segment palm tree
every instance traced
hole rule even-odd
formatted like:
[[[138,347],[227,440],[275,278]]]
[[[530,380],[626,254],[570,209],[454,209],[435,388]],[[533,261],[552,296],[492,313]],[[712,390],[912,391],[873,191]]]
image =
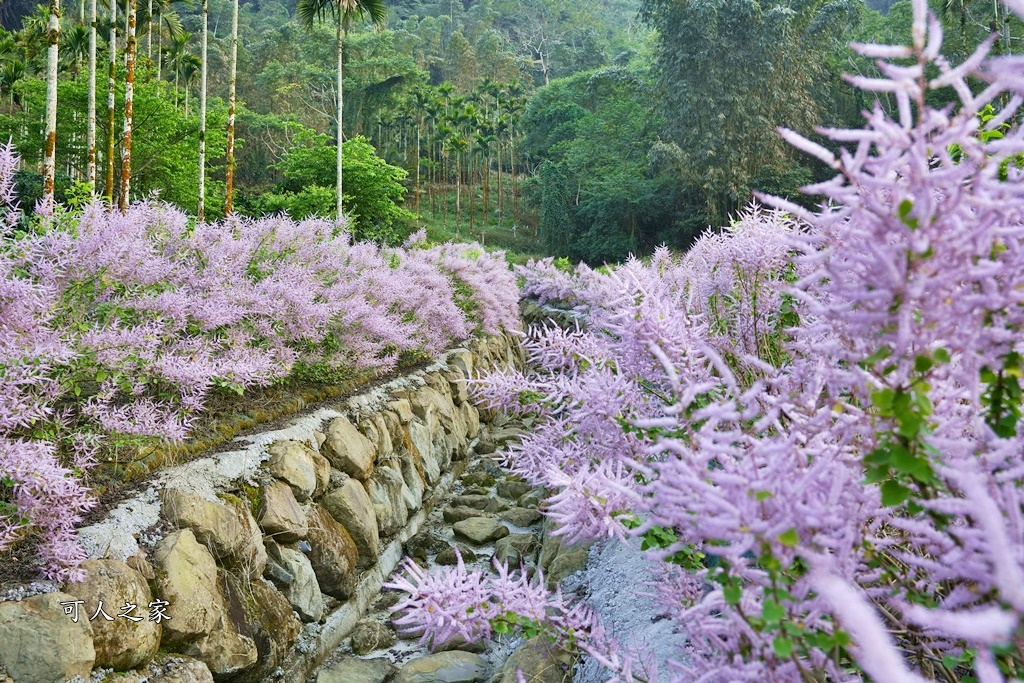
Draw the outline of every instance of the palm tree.
[[[137,0],[129,0],[128,8],[126,45],[125,50],[126,70],[124,117],[121,159],[122,163],[119,207],[122,212],[126,212],[129,202],[131,163],[131,153],[133,126],[133,101],[137,42],[136,35]]]
[[[185,32],[179,16],[171,4],[179,0],[156,0],[155,7],[156,20],[154,25],[157,33],[156,60],[157,73],[156,75],[158,83],[162,77],[163,55],[163,36],[165,29],[172,42],[180,40]]]
[[[208,0],[202,0],[201,66],[200,85],[200,114],[199,137],[199,168],[198,191],[198,218],[201,223],[205,218],[205,165],[206,137],[206,110],[208,55],[208,19],[209,11]]]
[[[54,200],[55,182],[55,159],[57,103],[58,49],[60,33],[60,0],[50,0],[47,36],[48,45],[47,60],[46,122],[43,169],[43,202],[47,209],[52,211]]]
[[[88,156],[87,169],[87,180],[92,196],[96,191],[96,116],[97,40],[98,17],[97,10],[97,0],[90,0],[90,15],[88,69],[87,120],[87,152]]]
[[[225,215],[230,215],[232,211],[233,190],[235,165],[234,145],[235,141],[236,76],[237,68],[238,26],[239,0],[234,0],[233,5],[231,44],[230,77],[229,88],[228,134],[226,152],[226,178]]]
[[[73,80],[77,81],[79,75],[81,62],[88,57],[90,32],[86,26],[78,24],[63,32],[62,42],[61,61],[70,68]]]
[[[336,215],[340,219],[342,215],[343,177],[343,124],[343,37],[345,29],[353,19],[369,18],[377,25],[384,24],[387,12],[386,0],[299,0],[296,10],[298,18],[307,28],[311,28],[317,20],[324,21],[329,16],[336,22],[337,60],[337,176]]]
[[[115,96],[116,78],[117,32],[117,0],[110,0],[110,12],[109,43],[110,53],[108,79],[107,119],[108,127],[105,186],[107,202],[112,205],[114,194],[114,176],[115,164],[114,160],[115,146]]]

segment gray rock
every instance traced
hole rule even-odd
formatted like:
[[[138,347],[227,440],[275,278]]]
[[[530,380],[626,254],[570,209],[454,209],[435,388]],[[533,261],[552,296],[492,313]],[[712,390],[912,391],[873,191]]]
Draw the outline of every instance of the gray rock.
[[[475,544],[483,544],[503,538],[509,534],[508,529],[495,519],[484,517],[474,517],[454,524],[453,527],[456,537],[461,537]]]
[[[526,482],[506,479],[497,483],[496,488],[498,495],[513,501],[517,500],[522,496],[529,492],[533,487]]]
[[[92,613],[83,613],[92,605],[78,605],[78,619],[75,623],[60,604],[81,599],[66,593],[56,592],[37,595],[21,600],[0,603],[0,667],[18,683],[51,683],[79,676],[88,679],[96,657],[93,642],[93,630],[89,618]]]
[[[268,541],[267,548],[270,559],[292,578],[290,582],[282,586],[278,583],[282,593],[304,622],[319,622],[324,610],[324,602],[316,576],[310,561],[302,552]]]
[[[539,507],[545,498],[545,493],[544,489],[534,489],[519,498],[517,502],[518,507],[535,509]]]
[[[453,566],[457,564],[457,557],[454,545],[442,551],[436,556],[435,562],[440,565],[449,565]],[[474,551],[466,546],[459,544],[458,550],[464,562],[471,562],[476,561],[477,557]]]
[[[408,451],[404,451],[399,458],[399,464],[401,469],[401,473],[409,495],[406,501],[408,512],[411,513],[421,508],[423,499],[426,492],[426,485],[424,479],[424,475],[421,475],[414,458]]]
[[[382,683],[396,671],[396,667],[389,661],[383,658],[365,659],[357,659],[353,658],[343,660],[326,668],[320,670],[317,676],[316,683]]]
[[[481,516],[481,511],[473,508],[465,507],[452,507],[444,510],[442,514],[444,519],[447,523],[452,524],[472,518]]]
[[[547,576],[547,586],[552,590],[566,577],[573,573],[582,569],[586,566],[588,557],[588,549],[581,547],[573,547],[567,549],[563,549],[550,564]]]
[[[486,661],[479,655],[463,651],[453,650],[411,660],[400,668],[393,683],[476,683],[485,679],[487,672]]]
[[[461,495],[453,498],[450,505],[457,507],[468,507],[480,510],[485,510],[493,496],[485,495]]]
[[[488,437],[481,437],[474,448],[475,453],[479,455],[488,455],[494,453],[496,450],[496,445],[493,440]]]
[[[534,524],[540,520],[542,515],[535,509],[515,507],[500,514],[499,519],[509,522],[518,527],[528,527]]]
[[[408,509],[403,493],[406,484],[398,468],[387,466],[380,466],[373,474],[367,483],[367,490],[372,507],[377,519],[379,536],[389,536],[402,528],[408,520]]]
[[[505,562],[511,567],[517,567],[523,560],[534,561],[540,544],[535,534],[511,534],[504,538],[498,540],[495,545],[495,552],[494,557],[500,562]]]
[[[313,456],[317,454],[302,442],[291,440],[284,440],[273,443],[267,450],[271,457],[267,463],[267,469],[271,475],[283,481],[291,487],[296,499],[303,502],[315,495],[318,483],[317,472],[317,466]]]
[[[140,683],[146,682],[151,683],[213,683],[213,677],[208,667],[201,661],[180,655],[172,655],[166,661],[157,663],[160,668],[160,672],[154,675],[149,675],[144,678],[138,679]],[[125,683],[134,683],[130,678]]]
[[[363,485],[356,479],[350,478],[341,487],[331,491],[321,500],[321,505],[348,531],[358,550],[358,567],[363,568],[372,566],[378,559],[380,550],[378,522],[372,502]]]
[[[486,472],[477,472],[465,473],[461,478],[462,483],[466,486],[477,486],[487,488],[495,485],[495,478]]]
[[[489,489],[483,487],[475,486],[467,487],[463,490],[463,495],[473,496],[484,495],[482,496],[490,495]]]
[[[326,432],[327,438],[322,448],[323,455],[329,460],[332,466],[347,474],[363,481],[367,480],[373,472],[375,453],[375,445],[355,427],[350,421],[343,417],[339,417],[332,420]]]
[[[526,683],[567,683],[572,680],[572,669],[575,663],[575,659],[556,645],[542,637],[536,637],[527,641],[508,658],[492,681],[492,683],[517,683],[519,679],[517,672],[521,672]]]
[[[498,447],[505,445],[508,441],[518,440],[527,434],[527,431],[519,427],[508,426],[496,429],[492,429],[490,434],[491,438]]]
[[[364,655],[379,649],[387,648],[396,643],[397,639],[396,633],[383,624],[371,619],[363,619],[356,624],[351,635],[351,646],[354,653],[358,655]]]

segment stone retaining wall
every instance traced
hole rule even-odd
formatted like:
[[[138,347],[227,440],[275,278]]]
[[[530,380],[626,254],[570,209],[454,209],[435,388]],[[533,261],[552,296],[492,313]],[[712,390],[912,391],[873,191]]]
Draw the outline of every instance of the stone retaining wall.
[[[403,555],[401,544],[414,535],[434,504],[446,492],[476,440],[482,422],[494,417],[469,402],[466,380],[496,367],[521,366],[525,358],[514,336],[482,339],[450,352],[429,367],[309,415],[294,418],[285,428],[236,439],[239,448],[162,471],[146,491],[122,503],[101,523],[79,530],[89,556],[84,580],[60,587],[40,583],[0,598],[0,683],[51,683],[75,678],[141,683],[194,683],[214,681],[300,681],[345,637]]]

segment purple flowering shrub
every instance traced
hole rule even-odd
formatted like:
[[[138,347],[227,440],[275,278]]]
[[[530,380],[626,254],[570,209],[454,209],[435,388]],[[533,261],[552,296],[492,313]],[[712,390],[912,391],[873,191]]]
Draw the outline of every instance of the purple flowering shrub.
[[[827,200],[816,214],[771,197],[760,198],[775,210],[752,209],[721,234],[707,234],[681,259],[660,251],[646,264],[634,260],[607,274],[571,274],[571,304],[588,310],[587,330],[534,329],[526,342],[533,362],[529,371],[494,373],[477,387],[479,399],[496,408],[543,417],[506,457],[511,471],[557,491],[545,512],[568,540],[618,537],[665,561],[655,592],[688,641],[667,675],[694,681],[930,680],[996,682],[1024,678],[1024,430],[1021,383],[1024,372],[1024,131],[1017,120],[1024,97],[1024,57],[988,57],[988,43],[959,67],[946,63],[939,51],[943,34],[923,0],[915,0],[912,47],[855,45],[862,54],[879,58],[884,79],[851,78],[857,87],[894,95],[899,114],[894,121],[876,107],[863,130],[822,130],[845,148],[837,155],[787,130],[783,137],[837,170],[835,179],[808,189]],[[472,593],[457,569],[403,580],[405,623],[430,637],[457,627],[464,637],[489,635],[506,614],[543,601],[525,588],[512,591],[499,578]],[[529,626],[607,664],[613,678],[655,680],[658,674],[621,651],[590,614],[573,625],[534,619]],[[526,291],[551,298],[570,288],[542,263]],[[934,109],[924,96],[937,88],[952,88],[961,99],[957,108]]]
[[[0,149],[0,200],[6,200],[6,233],[0,251],[0,552],[36,532],[50,577],[68,578],[82,556],[73,534],[74,523],[94,504],[78,477],[93,464],[102,439],[109,434],[140,434],[175,440],[184,438],[213,391],[242,393],[246,387],[267,385],[293,375],[321,379],[393,369],[403,354],[431,355],[477,332],[493,332],[518,326],[518,290],[501,254],[488,254],[471,244],[386,250],[369,243],[353,243],[340,224],[322,220],[293,221],[280,217],[195,224],[171,207],[140,202],[123,214],[95,203],[78,215],[59,212],[37,221],[31,230],[15,230],[19,213],[9,202],[14,153],[10,146]]]

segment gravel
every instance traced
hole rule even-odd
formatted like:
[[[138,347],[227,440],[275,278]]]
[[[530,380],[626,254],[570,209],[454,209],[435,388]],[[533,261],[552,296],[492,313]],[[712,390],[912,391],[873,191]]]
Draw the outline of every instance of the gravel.
[[[653,597],[641,594],[649,591],[644,584],[657,580],[654,571],[657,563],[641,552],[615,539],[595,544],[591,549],[586,568],[564,580],[562,589],[566,591],[579,590],[586,597],[586,601],[600,614],[605,625],[623,647],[638,648],[646,654],[652,655],[658,666],[658,681],[669,681],[675,677],[667,662],[686,658],[681,649],[687,640],[684,633],[678,632],[672,619],[657,618],[661,610]],[[583,657],[574,679],[575,683],[603,683],[608,677],[603,667],[588,657]]]

